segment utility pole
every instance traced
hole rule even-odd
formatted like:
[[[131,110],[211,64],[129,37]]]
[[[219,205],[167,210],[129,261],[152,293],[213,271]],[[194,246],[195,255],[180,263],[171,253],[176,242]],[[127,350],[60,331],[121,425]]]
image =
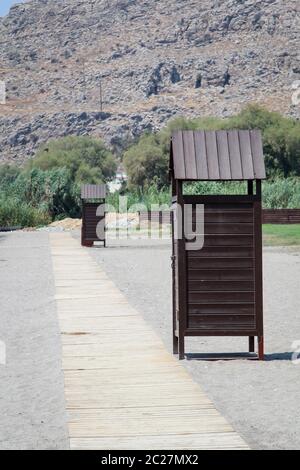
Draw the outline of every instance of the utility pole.
[[[99,90],[100,106],[100,110],[102,113],[103,109],[103,100],[102,85],[102,80],[100,75],[99,84]]]
[[[84,91],[83,96],[83,101],[86,101],[87,97],[86,96],[86,81],[85,64],[85,59],[82,60],[83,72],[83,93]]]

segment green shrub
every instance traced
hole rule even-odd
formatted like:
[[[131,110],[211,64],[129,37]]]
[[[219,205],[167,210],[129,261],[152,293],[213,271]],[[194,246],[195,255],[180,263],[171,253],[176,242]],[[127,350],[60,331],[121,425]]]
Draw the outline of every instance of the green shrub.
[[[30,227],[34,227],[42,225],[47,225],[51,220],[48,213],[40,208],[36,208],[25,202],[17,198],[13,198],[11,197],[7,198],[2,195],[0,198],[0,226],[6,227],[13,226]]]
[[[12,184],[19,175],[21,173],[21,169],[18,167],[14,165],[5,163],[5,164],[0,165],[0,186],[1,190],[8,187],[11,183]]]
[[[85,136],[81,137],[71,136],[55,140],[52,140],[41,146],[36,155],[26,166],[30,169],[37,168],[45,171],[64,167],[69,170],[73,180],[78,183],[100,183],[112,179],[115,174],[117,166],[116,159],[112,153],[101,140]]]
[[[152,205],[163,205],[170,206],[170,193],[169,189],[158,189],[156,185],[152,185],[146,189],[142,191],[143,190],[128,191],[121,195],[119,191],[108,196],[107,203],[113,206],[116,210],[123,209],[119,207],[119,196],[122,195],[127,197],[127,209],[131,209],[133,205],[142,204],[147,207],[148,210],[150,210]]]
[[[195,119],[186,119],[182,117],[174,119],[159,133],[144,135],[133,145],[127,151],[124,155],[124,163],[128,174],[130,190],[140,188],[144,189],[156,181],[159,189],[168,183],[169,144],[172,131],[177,130],[191,130],[204,129],[208,130],[231,129],[258,129],[262,130],[266,168],[268,176],[274,177],[279,175],[284,176],[300,176],[300,122],[295,119],[285,117],[277,113],[268,111],[256,105],[250,105],[237,115],[226,119],[210,117]]]
[[[146,189],[154,184],[159,188],[164,187],[168,182],[168,154],[165,150],[159,134],[146,134],[139,139],[138,143],[130,147],[127,152],[125,152],[123,160],[129,180],[128,183],[129,190]]]

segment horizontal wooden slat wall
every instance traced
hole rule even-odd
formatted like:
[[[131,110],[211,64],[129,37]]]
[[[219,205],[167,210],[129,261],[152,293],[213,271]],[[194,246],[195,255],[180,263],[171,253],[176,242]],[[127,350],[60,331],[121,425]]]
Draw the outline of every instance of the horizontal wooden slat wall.
[[[83,207],[83,235],[85,240],[92,241],[99,241],[97,240],[104,241],[105,237],[104,231],[100,238],[98,238],[96,231],[97,226],[100,221],[104,219],[104,216],[100,217],[96,215],[97,209],[101,203],[92,203],[84,202]]]
[[[263,224],[300,224],[300,209],[263,209]],[[140,222],[144,221],[148,221],[152,220],[153,222],[171,224],[171,215],[170,211],[156,211],[150,212],[139,212],[139,218]],[[232,214],[232,219],[227,219],[228,222],[232,222],[239,216],[234,211]],[[245,220],[250,216],[251,218],[251,211],[247,214],[246,210],[244,214]],[[222,211],[220,214],[220,218],[222,218]],[[207,214],[208,221],[210,216]],[[215,214],[218,213],[216,209]]]
[[[220,204],[206,204],[204,211],[204,245],[202,249],[195,251],[186,251],[187,267],[187,303],[188,329],[194,329],[206,331],[228,331],[232,330],[241,331],[255,331],[256,326],[255,305],[254,249],[254,214],[253,207],[250,203],[236,205]],[[192,221],[190,225],[191,234],[196,228],[196,221],[197,211],[195,205],[192,214]]]

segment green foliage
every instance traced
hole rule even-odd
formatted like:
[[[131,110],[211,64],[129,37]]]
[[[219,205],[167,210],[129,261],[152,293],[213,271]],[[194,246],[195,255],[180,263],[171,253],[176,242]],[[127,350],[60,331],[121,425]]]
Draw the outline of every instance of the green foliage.
[[[15,180],[18,176],[20,174],[21,170],[20,168],[14,165],[8,164],[3,164],[1,165],[0,166],[0,188],[2,189],[8,186],[15,181]]]
[[[24,169],[7,164],[0,166],[0,187],[1,217],[2,225],[18,225],[25,226],[42,224],[61,216],[79,217],[81,213],[80,196],[80,182],[97,183],[109,180],[115,175],[117,165],[116,159],[100,140],[87,137],[68,137],[58,140],[53,140],[39,149],[35,158],[28,162]]]
[[[248,107],[236,116],[226,119],[214,118],[186,119],[182,117],[174,119],[159,133],[145,134],[127,149],[123,158],[129,180],[127,188],[123,187],[121,193],[128,195],[128,206],[141,203],[150,209],[152,204],[170,204],[168,169],[170,137],[173,130],[180,129],[188,130],[207,129],[258,128],[262,130],[267,170],[270,179],[263,184],[263,203],[266,208],[300,208],[300,122],[252,105]],[[115,157],[100,140],[88,137],[67,137],[62,139],[50,141],[39,149],[36,156],[23,169],[7,164],[0,166],[0,225],[18,225],[27,226],[43,224],[55,218],[80,216],[80,183],[96,183],[109,181],[114,177],[117,165]],[[246,182],[198,182],[185,185],[185,192],[189,194],[246,194]],[[109,196],[108,201],[117,208],[119,192]]]
[[[42,170],[50,170],[64,167],[69,170],[72,179],[78,183],[100,183],[112,179],[115,174],[117,166],[116,160],[114,156],[101,140],[85,136],[81,137],[69,136],[64,138],[50,141],[39,149],[34,159],[29,162],[28,168],[38,168]]]
[[[79,186],[73,182],[70,170],[63,168],[55,168],[51,170],[44,171],[37,168],[33,168],[35,169],[23,171],[6,190],[6,195],[16,200],[18,199],[29,204],[34,208],[40,209],[47,212],[52,219],[61,214],[65,214],[66,216],[75,217],[80,215],[80,207]]]
[[[300,177],[280,178],[278,177],[272,180],[267,180],[263,182],[262,189],[262,193],[263,207],[272,209],[275,208],[300,208]],[[228,182],[224,183],[220,182],[198,182],[190,184],[185,184],[184,187],[185,194],[247,194],[247,189],[246,182]]]
[[[124,153],[124,159],[123,159],[127,174],[129,178],[128,187],[130,190],[145,189],[155,183],[159,189],[168,184],[168,174],[167,170],[168,166],[168,154],[165,150],[164,146],[159,134],[145,134],[139,139],[138,143],[130,147],[128,151]]]
[[[263,185],[263,204],[265,208],[269,208],[273,209],[278,208],[300,208],[300,178],[298,177],[283,179],[277,177],[274,181],[264,182]]]
[[[300,224],[292,224],[284,225],[278,224],[280,225],[265,224],[267,225],[263,225],[263,239],[264,245],[269,246],[290,246],[295,245],[300,246]]]
[[[19,198],[7,197],[0,195],[0,226],[6,227],[11,226],[19,226],[23,227],[44,225],[48,224],[51,220],[48,213],[40,208],[36,208],[31,206],[30,204],[20,200]]]
[[[202,181],[204,182],[186,183],[184,185],[184,190],[185,194],[194,195],[207,195],[214,194],[218,195],[225,194],[247,194],[247,187],[246,182],[216,182]]]
[[[286,176],[300,175],[300,122],[295,119],[285,117],[277,113],[268,111],[256,105],[250,105],[237,115],[226,119],[210,117],[194,119],[186,119],[182,117],[174,119],[159,133],[143,136],[124,154],[124,163],[129,177],[129,189],[145,188],[155,180],[160,188],[168,183],[169,142],[172,131],[177,130],[192,130],[203,129],[207,130],[234,129],[258,129],[262,130],[265,159],[268,176],[274,177],[279,175]]]
[[[291,177],[286,179],[280,178],[276,178],[273,180],[263,182],[262,191],[263,204],[264,208],[300,208],[300,177]],[[191,195],[199,194],[206,195],[212,194],[221,195],[247,194],[247,186],[246,182],[197,182],[193,183],[186,183],[184,186],[184,193]],[[155,185],[143,190],[136,190],[125,193],[128,199],[128,208],[135,204],[143,203],[149,210],[153,204],[165,205],[170,206],[171,202],[171,194],[169,188],[159,190]],[[118,209],[118,200],[120,193],[117,192],[108,196],[108,202]]]
[[[133,207],[139,204],[141,204],[150,210],[152,205],[157,205],[169,207],[171,197],[169,189],[158,189],[157,185],[153,185],[144,190],[137,190],[128,192],[124,194],[120,194],[120,192],[113,193],[108,196],[107,203],[113,206],[117,210],[122,210],[124,209],[119,207],[119,196],[122,195],[127,197],[127,209],[132,210]]]

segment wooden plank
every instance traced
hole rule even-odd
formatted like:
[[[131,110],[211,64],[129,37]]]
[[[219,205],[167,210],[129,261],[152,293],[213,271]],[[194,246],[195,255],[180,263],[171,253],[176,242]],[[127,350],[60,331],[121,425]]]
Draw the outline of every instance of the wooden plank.
[[[200,250],[196,251],[189,251],[187,254],[188,259],[194,258],[213,257],[228,257],[232,258],[237,257],[239,258],[252,257],[254,256],[254,251],[253,247],[248,247],[240,246],[242,247],[234,246],[229,248],[221,246],[211,247],[205,247]]]
[[[226,257],[206,258],[204,257],[199,260],[199,258],[188,258],[188,269],[216,269],[237,268],[239,269],[244,268],[254,268],[254,258],[238,258]]]
[[[220,179],[219,163],[218,158],[218,151],[215,131],[205,131],[206,144],[207,154],[207,162],[209,178],[211,180],[216,180]]]
[[[70,446],[72,450],[105,450],[110,449],[111,451],[116,450],[142,450],[146,449],[153,450],[166,450],[170,449],[179,450],[205,450],[210,449],[215,450],[220,449],[229,450],[248,449],[234,432],[211,432],[199,434],[195,433],[191,435],[179,434],[173,436],[160,434],[148,436],[113,437],[71,438]]]
[[[249,247],[253,246],[253,235],[241,234],[206,234],[204,241],[204,247],[213,246],[221,246],[226,247],[233,246],[231,247],[238,246],[245,246]]]
[[[240,150],[238,131],[230,131],[228,134],[228,138],[229,154],[231,171],[232,179],[241,180],[243,179]]]
[[[221,304],[213,303],[211,304],[189,304],[189,315],[199,315],[206,314],[217,315],[215,314],[232,315],[238,314],[241,315],[250,315],[254,314],[254,303],[235,303]]]
[[[241,154],[242,170],[244,179],[251,180],[255,178],[254,174],[252,154],[250,136],[250,134],[248,130],[240,130],[239,133],[240,150]]]
[[[178,179],[185,179],[186,175],[185,170],[184,151],[183,142],[182,131],[176,131],[172,134],[172,138],[173,158],[174,166],[175,178]]]
[[[196,159],[194,139],[194,132],[192,131],[185,131],[183,134],[183,143],[184,151],[185,165],[185,169],[186,179],[188,180],[192,180],[197,179],[197,172]]]
[[[210,302],[214,303],[219,302],[229,303],[234,302],[254,302],[254,292],[229,291],[203,291],[199,293],[191,291],[188,295],[188,299],[190,303],[206,303]]]
[[[239,210],[225,211],[221,209],[217,210],[209,210],[205,209],[204,218],[205,216],[205,222],[210,223],[251,223],[253,220],[253,211],[245,210]],[[193,211],[193,217],[195,217],[198,211]]]
[[[216,135],[217,135],[217,143],[219,163],[220,179],[225,180],[230,180],[231,178],[231,168],[229,154],[228,140],[228,136],[227,131],[218,131]]]
[[[209,179],[208,178],[208,168],[206,150],[206,146],[205,135],[204,131],[196,131],[194,134],[195,149],[196,159],[197,175],[198,179],[203,180]]]
[[[235,331],[244,330],[254,330],[256,325],[255,319],[254,315],[248,317],[244,316],[239,316],[231,317],[220,315],[221,316],[190,315],[189,318],[189,328],[201,329],[206,330],[215,330],[213,329],[224,331],[237,330]]]
[[[68,411],[71,449],[156,449],[187,449],[191,448],[204,449],[247,449],[246,445],[214,407],[212,403],[177,360],[166,351],[162,342],[103,272],[71,236],[64,234],[50,234],[56,289],[56,302],[62,338],[62,367],[64,371],[66,407]],[[248,317],[244,311],[237,318],[248,327]]]
[[[264,161],[263,153],[263,149],[261,133],[259,130],[251,130],[250,132],[251,148],[253,161],[254,175],[255,179],[265,179],[266,177]]]
[[[230,268],[224,269],[204,269],[199,266],[199,268],[189,269],[189,278],[192,282],[192,280],[212,280],[216,281],[235,280],[254,280],[254,270],[245,268],[237,269],[239,268],[231,269]]]
[[[188,288],[190,292],[215,291],[243,291],[241,292],[248,291],[254,291],[254,280],[250,281],[246,280],[241,281],[239,280],[228,280],[222,281],[216,280],[210,281],[212,280],[188,280]]]

